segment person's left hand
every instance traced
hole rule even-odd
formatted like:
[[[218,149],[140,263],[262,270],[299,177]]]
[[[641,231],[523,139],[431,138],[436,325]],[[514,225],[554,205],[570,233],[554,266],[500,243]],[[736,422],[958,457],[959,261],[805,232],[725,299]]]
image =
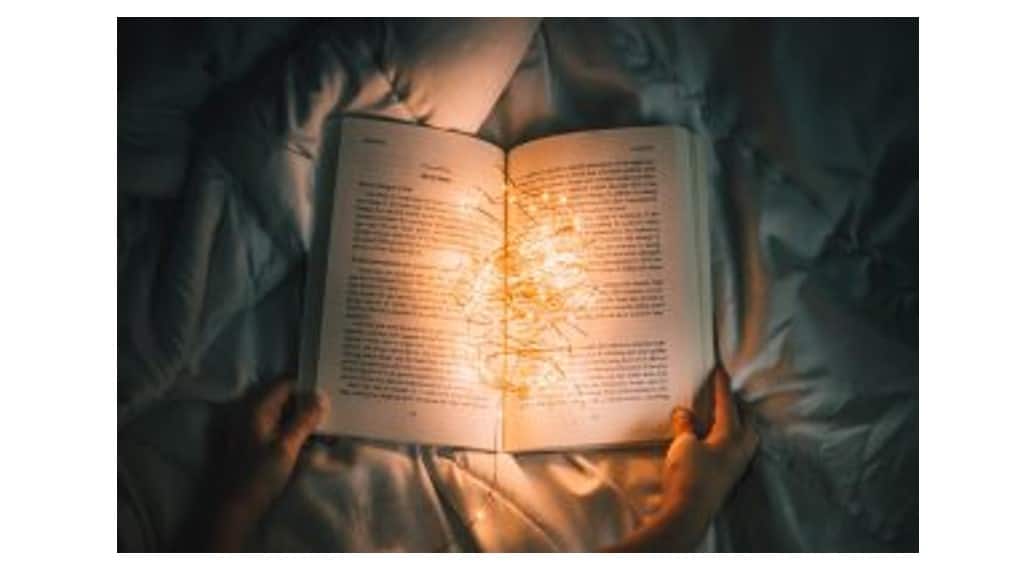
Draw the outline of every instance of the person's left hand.
[[[244,537],[284,490],[296,465],[302,445],[316,429],[328,412],[328,402],[323,393],[318,392],[314,400],[299,408],[289,420],[285,420],[286,407],[290,399],[296,396],[294,380],[282,379],[252,399],[230,425],[228,440],[224,446],[226,461],[221,488],[224,496],[217,512],[212,541],[214,550],[237,550],[241,548]]]

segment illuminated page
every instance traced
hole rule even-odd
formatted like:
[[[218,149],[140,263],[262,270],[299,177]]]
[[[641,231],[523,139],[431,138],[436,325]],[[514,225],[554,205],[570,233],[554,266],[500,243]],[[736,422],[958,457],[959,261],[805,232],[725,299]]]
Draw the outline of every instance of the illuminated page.
[[[504,155],[500,149],[472,137],[420,127],[379,121],[344,120],[327,253],[320,317],[320,328],[313,379],[331,398],[331,415],[322,430],[332,433],[398,441],[450,445],[494,450],[498,448],[500,393],[484,383],[474,364],[482,342],[469,343],[469,318],[455,293],[470,261],[500,247],[503,235],[502,174]],[[479,314],[484,323],[498,319],[499,313]]]
[[[511,325],[510,334],[525,333],[539,341],[534,350],[527,340],[513,343],[526,348],[508,350],[508,362],[514,367],[507,373],[518,389],[506,394],[504,439],[507,450],[544,450],[662,440],[671,437],[670,414],[675,405],[690,402],[713,362],[709,283],[709,260],[704,173],[696,142],[684,129],[670,127],[650,127],[568,134],[524,144],[508,154],[508,172],[513,185],[508,206],[508,241],[517,257],[517,236],[531,238],[536,227],[570,215],[579,243],[580,263],[588,277],[582,279],[574,269],[564,274],[576,289],[564,296],[552,289],[540,309],[552,322],[550,327],[537,327],[535,335]],[[570,314],[544,305],[558,303],[570,299]],[[559,289],[569,281],[560,279],[546,283]],[[558,250],[571,257],[569,244]],[[591,286],[591,293],[583,293],[582,286]],[[560,220],[549,231],[560,230]],[[551,261],[560,271],[560,260]]]

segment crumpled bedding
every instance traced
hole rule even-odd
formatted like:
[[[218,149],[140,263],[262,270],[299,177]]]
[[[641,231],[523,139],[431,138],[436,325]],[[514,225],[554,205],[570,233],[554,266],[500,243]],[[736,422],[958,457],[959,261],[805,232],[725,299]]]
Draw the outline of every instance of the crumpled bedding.
[[[918,550],[917,222],[917,27],[912,21],[630,20],[233,21],[119,24],[118,371],[118,543],[121,550],[168,549],[186,524],[207,470],[209,426],[221,408],[255,385],[296,367],[306,257],[318,194],[331,174],[339,118],[348,114],[370,115],[474,133],[506,146],[558,131],[672,122],[705,134],[714,149],[711,228],[718,344],[744,408],[752,414],[762,442],[752,467],[713,525],[701,550]],[[345,439],[316,442],[307,449],[294,480],[251,547],[271,551],[372,550],[591,550],[618,539],[657,503],[662,455],[659,449],[508,455]]]

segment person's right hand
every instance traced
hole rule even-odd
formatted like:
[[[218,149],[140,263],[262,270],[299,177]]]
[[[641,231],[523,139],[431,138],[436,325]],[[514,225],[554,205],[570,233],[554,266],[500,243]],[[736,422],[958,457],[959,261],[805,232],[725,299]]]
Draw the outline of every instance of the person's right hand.
[[[658,517],[678,522],[685,520],[702,524],[704,529],[725,500],[735,483],[740,479],[756,450],[758,438],[752,427],[741,418],[732,396],[729,375],[720,365],[712,374],[714,392],[713,419],[705,436],[701,437],[697,434],[695,415],[684,407],[676,409],[672,417],[676,437],[667,452],[663,473],[663,496]]]

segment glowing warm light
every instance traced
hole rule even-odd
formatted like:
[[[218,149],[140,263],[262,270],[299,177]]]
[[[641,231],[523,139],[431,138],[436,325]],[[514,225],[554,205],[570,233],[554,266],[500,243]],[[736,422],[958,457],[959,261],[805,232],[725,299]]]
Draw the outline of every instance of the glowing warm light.
[[[553,197],[546,191],[520,191],[515,185],[507,184],[508,226],[506,243],[481,257],[471,257],[458,277],[454,293],[467,322],[471,358],[482,382],[524,396],[533,389],[566,379],[563,361],[572,353],[572,333],[583,333],[576,323],[576,314],[593,305],[597,292],[588,275],[584,257],[585,242],[581,226],[581,219],[572,212],[564,195]]]
[[[585,258],[586,241],[580,216],[574,214],[565,195],[536,190],[522,190],[508,180],[504,197],[494,198],[477,188],[478,193],[461,202],[464,211],[476,210],[483,200],[507,203],[504,223],[506,238],[498,248],[476,255],[460,255],[453,263],[457,271],[453,294],[466,322],[466,365],[460,371],[465,378],[475,378],[492,387],[524,397],[536,390],[570,378],[563,368],[573,352],[573,335],[586,335],[577,323],[579,314],[593,305],[599,291],[590,280]],[[468,526],[473,527],[485,520],[487,508],[495,502],[491,493],[484,504],[471,513]],[[503,410],[497,410],[495,438],[499,440]],[[498,483],[498,467],[494,457],[493,482]]]

